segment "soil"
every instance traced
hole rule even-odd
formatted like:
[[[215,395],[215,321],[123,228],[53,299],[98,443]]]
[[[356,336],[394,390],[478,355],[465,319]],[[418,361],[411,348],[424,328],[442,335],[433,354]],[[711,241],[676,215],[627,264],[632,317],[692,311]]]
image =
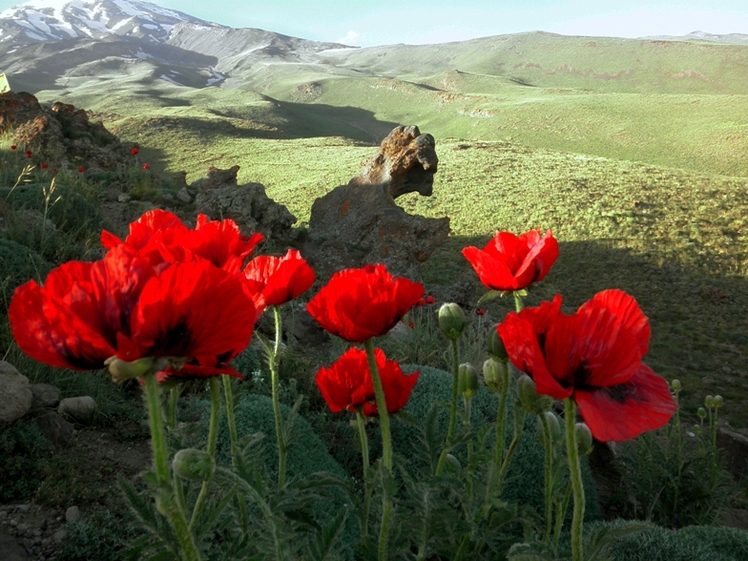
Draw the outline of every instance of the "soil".
[[[0,561],[51,561],[55,559],[55,554],[64,543],[67,532],[65,528],[66,523],[85,517],[87,512],[102,505],[92,503],[61,508],[57,508],[34,504],[0,505]],[[121,493],[115,484],[118,476],[134,484],[138,479],[138,474],[146,469],[151,461],[150,441],[144,440],[122,442],[107,431],[87,429],[75,432],[75,445],[62,450],[58,454],[72,456],[84,472],[80,474],[82,481],[90,481],[92,485],[108,486],[102,492]],[[103,478],[101,474],[116,474]]]

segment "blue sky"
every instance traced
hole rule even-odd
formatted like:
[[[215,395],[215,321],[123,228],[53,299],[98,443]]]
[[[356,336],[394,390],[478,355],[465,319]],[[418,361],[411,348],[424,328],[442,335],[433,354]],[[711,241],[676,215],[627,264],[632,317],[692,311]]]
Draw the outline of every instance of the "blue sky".
[[[364,46],[399,43],[418,44],[463,40],[477,37],[538,30],[570,35],[637,37],[652,35],[681,35],[697,30],[713,33],[748,33],[748,0],[476,0],[413,2],[402,0],[317,0],[313,2],[297,0],[151,0],[154,4],[178,10],[203,19],[234,27],[255,27],[312,40],[344,42],[351,45]],[[0,11],[21,3],[17,0],[0,0]]]

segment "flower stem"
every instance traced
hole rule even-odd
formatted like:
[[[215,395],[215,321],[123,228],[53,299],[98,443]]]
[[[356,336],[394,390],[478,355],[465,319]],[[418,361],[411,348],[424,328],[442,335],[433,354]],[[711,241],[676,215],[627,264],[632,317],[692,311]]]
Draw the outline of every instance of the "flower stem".
[[[515,309],[518,314],[523,308],[523,305],[521,296],[519,295],[518,291],[513,291],[514,298],[515,302]]]
[[[492,476],[490,480],[490,488],[497,491],[500,495],[503,484],[499,477],[499,475],[506,448],[506,435],[507,409],[509,390],[509,375],[508,360],[499,361],[502,368],[501,379],[501,387],[499,395],[499,400],[497,412],[494,457],[494,464],[492,467]]]
[[[553,491],[553,478],[554,450],[553,441],[548,420],[544,413],[538,416],[541,419],[543,430],[545,434],[544,442],[545,448],[545,512],[546,524],[543,542],[546,546],[549,544],[552,526],[553,516],[553,501],[552,497]]]
[[[362,525],[361,532],[363,541],[367,539],[368,533],[368,523],[370,511],[370,505],[372,490],[368,475],[369,467],[369,457],[368,440],[365,428],[365,419],[361,409],[356,409],[357,423],[357,427],[359,435],[362,454],[364,487],[365,493]]]
[[[473,451],[473,444],[472,440],[467,443],[467,488],[468,498],[472,499],[473,495],[473,470],[471,466]],[[471,398],[467,397],[463,397],[464,403],[465,418],[464,419],[463,424],[469,431],[471,423]]]
[[[206,451],[214,458],[217,444],[218,427],[220,416],[220,389],[219,384],[215,376],[208,379],[211,398],[211,412],[208,437]],[[205,502],[211,482],[212,478],[209,477],[203,481],[200,492],[193,508],[192,514],[189,523],[189,529],[192,530],[201,511]]]
[[[176,534],[184,554],[184,561],[199,561],[200,557],[191,532],[188,526],[184,511],[180,507],[180,501],[176,498],[168,463],[167,450],[160,403],[158,383],[155,376],[155,372],[148,372],[143,376],[145,388],[151,435],[151,442],[154,459],[154,467],[158,485],[163,491],[157,499],[157,507],[160,499],[162,501],[160,511],[164,512]]]
[[[373,339],[368,339],[365,343],[370,372],[374,388],[381,429],[383,452],[383,465],[387,472],[386,476],[392,476],[393,467],[391,439],[389,419],[384,391],[376,362]],[[387,552],[388,530],[392,506],[392,502],[385,489],[383,496],[383,509],[379,540],[379,561],[387,561]]]
[[[459,354],[459,348],[457,339],[451,339],[452,348],[453,366],[452,372],[453,376],[453,382],[450,407],[450,416],[445,446],[440,456],[436,472],[437,476],[441,475],[446,464],[446,458],[451,448],[456,421],[457,400],[458,390]]]
[[[583,523],[585,508],[585,499],[582,481],[580,459],[577,447],[575,423],[576,406],[572,398],[564,399],[565,407],[565,432],[570,481],[574,499],[571,533],[571,548],[573,561],[583,561]]]
[[[238,454],[240,453],[234,408],[233,390],[230,376],[226,375],[222,375],[226,415],[230,438],[230,450],[232,465],[235,471],[238,469]],[[237,494],[237,498],[240,514],[240,520],[242,524],[242,528],[247,532],[248,524],[248,519],[245,500],[241,494]]]
[[[285,482],[285,468],[287,452],[285,442],[279,399],[279,368],[280,352],[282,333],[282,322],[279,306],[272,306],[275,322],[275,340],[271,355],[267,358],[271,373],[272,399],[275,420],[279,459],[278,470],[278,488],[284,487]]]

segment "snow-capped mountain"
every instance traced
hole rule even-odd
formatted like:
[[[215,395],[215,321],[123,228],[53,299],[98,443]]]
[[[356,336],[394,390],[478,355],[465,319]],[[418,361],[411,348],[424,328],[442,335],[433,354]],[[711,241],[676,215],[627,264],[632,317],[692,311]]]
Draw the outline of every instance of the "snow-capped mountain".
[[[174,25],[188,23],[210,26],[215,25],[180,12],[163,8],[150,3],[136,0],[33,0],[0,13],[0,45],[12,41],[16,47],[37,42],[71,39],[92,39],[99,40],[114,36],[135,38],[160,43],[166,42]]]

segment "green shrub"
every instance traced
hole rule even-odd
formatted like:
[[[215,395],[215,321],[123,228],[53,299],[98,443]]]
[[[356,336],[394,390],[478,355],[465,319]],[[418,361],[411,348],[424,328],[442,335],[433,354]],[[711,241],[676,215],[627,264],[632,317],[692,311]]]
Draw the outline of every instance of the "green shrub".
[[[616,561],[743,561],[748,558],[748,531],[716,526],[692,526],[676,531],[651,525],[650,530],[621,538],[611,547],[609,554]],[[585,535],[596,528],[600,527],[601,523],[585,525]],[[625,522],[620,520],[604,524],[615,528]]]
[[[33,250],[12,240],[0,238],[0,288],[2,292],[2,299],[0,303],[0,309],[6,310],[15,289],[31,279],[35,279],[41,282],[46,276],[52,267],[43,257]]]
[[[116,561],[120,560],[127,543],[135,537],[132,522],[132,515],[125,509],[125,519],[114,515],[107,509],[97,509],[80,520],[66,525],[67,534],[61,547],[57,552],[55,558],[59,561]]]
[[[17,422],[0,430],[0,482],[0,503],[8,503],[26,501],[33,497],[38,487],[48,473],[48,469],[53,451],[51,443],[47,440],[35,424]]]
[[[512,459],[505,486],[504,497],[508,500],[531,506],[541,513],[544,508],[544,452],[535,434],[536,417],[527,414],[523,436]],[[434,402],[440,402],[446,404],[438,414],[438,431],[446,437],[449,418],[448,405],[451,397],[452,375],[447,372],[429,367],[402,365],[403,371],[408,373],[420,370],[421,374],[403,411],[419,421],[425,418]],[[397,423],[392,430],[393,451],[413,461],[422,456],[418,429],[405,423]],[[482,385],[472,401],[471,422],[475,428],[495,422],[498,399]],[[596,488],[587,461],[582,459],[582,473],[586,500],[585,519],[589,521],[602,519]],[[510,401],[508,410],[507,446],[512,437],[512,413],[513,405]],[[378,438],[369,438],[373,449]],[[454,455],[460,455],[458,449]],[[372,458],[378,457],[372,452]]]

